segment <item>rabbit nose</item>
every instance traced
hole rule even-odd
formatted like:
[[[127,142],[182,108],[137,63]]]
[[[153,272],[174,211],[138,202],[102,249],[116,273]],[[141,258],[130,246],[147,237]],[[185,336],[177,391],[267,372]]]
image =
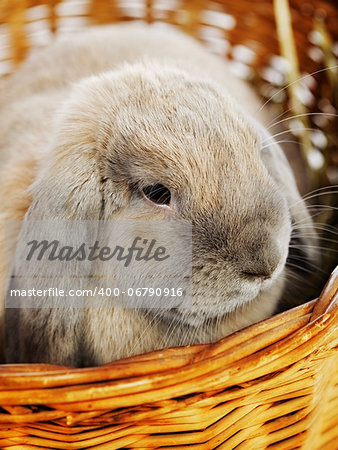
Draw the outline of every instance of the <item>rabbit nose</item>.
[[[251,239],[243,239],[237,249],[237,266],[241,274],[249,280],[256,281],[258,280],[263,281],[272,278],[282,259],[283,255],[282,249],[277,240],[272,234],[263,229],[261,230],[256,230],[255,235],[251,235]]]
[[[251,280],[257,279],[261,281],[263,281],[267,280],[271,278],[271,273],[268,274],[266,273],[248,272],[244,271],[241,273],[243,274],[248,278],[253,279]]]
[[[272,277],[279,264],[281,257],[280,253],[275,246],[271,245],[258,250],[255,254],[250,253],[245,255],[245,258],[242,259],[242,265],[241,270],[242,274],[253,281],[256,280],[265,281]]]

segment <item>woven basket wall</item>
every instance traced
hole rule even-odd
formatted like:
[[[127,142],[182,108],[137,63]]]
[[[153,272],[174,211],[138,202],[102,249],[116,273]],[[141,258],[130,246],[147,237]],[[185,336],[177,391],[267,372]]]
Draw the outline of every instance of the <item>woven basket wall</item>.
[[[238,449],[257,450],[269,448],[274,449],[338,450],[338,269],[329,279],[319,298],[285,312],[237,333],[215,344],[167,349],[93,368],[75,369],[41,364],[0,366],[0,449],[120,449],[125,448]],[[131,20],[160,21],[180,27],[203,41],[216,53],[233,58],[233,69],[254,83],[260,93],[267,98],[274,96],[273,107],[277,115],[290,109],[291,90],[281,90],[289,80],[281,68],[279,55],[283,48],[277,34],[274,11],[287,6],[285,0],[189,1],[185,0],[129,1],[119,0],[0,0],[0,73],[4,76],[12,72],[27,55],[30,48],[46,45],[58,34],[75,31],[89,25]],[[338,98],[336,69],[322,70],[334,66],[338,35],[338,7],[335,1],[290,0],[292,25],[298,56],[299,74],[316,72],[303,87],[311,97],[301,110],[292,101],[290,115],[304,111],[313,113],[307,120],[314,134],[300,136],[300,149],[309,171],[314,173],[313,187],[337,184],[337,120],[334,116]],[[322,164],[312,164],[313,156],[322,158]],[[334,257],[330,257],[326,267],[333,267]]]

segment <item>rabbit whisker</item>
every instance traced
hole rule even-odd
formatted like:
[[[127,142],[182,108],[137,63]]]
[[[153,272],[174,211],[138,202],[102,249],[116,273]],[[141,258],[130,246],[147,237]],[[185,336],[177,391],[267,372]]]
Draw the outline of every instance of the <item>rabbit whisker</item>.
[[[283,119],[273,123],[273,124],[267,127],[267,131],[268,130],[281,123],[297,118],[301,117],[316,116],[320,115],[321,116],[338,117],[338,115],[333,113],[317,112],[319,113],[307,113],[294,115]]]
[[[276,96],[285,90],[289,87],[301,81],[306,79],[311,76],[319,73],[338,68],[338,65],[332,65],[334,66],[327,67],[313,72],[305,75],[292,82],[289,83],[284,87],[279,90],[273,95],[262,105],[258,111],[260,111]]]

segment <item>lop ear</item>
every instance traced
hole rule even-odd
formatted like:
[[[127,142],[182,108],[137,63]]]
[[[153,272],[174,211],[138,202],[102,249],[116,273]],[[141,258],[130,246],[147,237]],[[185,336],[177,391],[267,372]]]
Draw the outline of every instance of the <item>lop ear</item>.
[[[290,247],[290,254],[297,245],[300,245],[301,252],[309,261],[318,262],[319,256],[315,248],[317,244],[317,236],[313,224],[313,222],[305,203],[298,190],[294,175],[286,157],[280,146],[273,139],[267,132],[264,132],[264,137],[266,141],[270,143],[261,150],[261,156],[265,166],[277,185],[284,194],[288,204],[292,222],[292,228],[293,232],[292,236],[294,247]]]
[[[45,156],[40,163],[40,170],[36,180],[31,187],[33,202],[27,217],[67,219],[99,220],[103,213],[103,207],[107,206],[106,212],[109,216],[122,205],[125,194],[122,190],[121,178],[118,173],[118,167],[114,167],[114,174],[107,169],[110,155],[106,147],[111,138],[111,134],[116,134],[116,129],[113,117],[116,106],[119,89],[119,83],[115,83],[115,78],[119,79],[115,72],[103,75],[89,77],[74,85],[69,98],[56,113],[47,150],[43,152]],[[104,205],[104,196],[109,204]]]
[[[113,180],[103,179],[102,170],[103,161],[97,137],[99,124],[98,113],[95,103],[95,97],[76,90],[74,96],[64,105],[54,125],[54,130],[51,135],[49,147],[39,162],[39,168],[35,180],[29,188],[32,200],[24,219],[24,223],[18,241],[25,243],[24,228],[29,231],[31,222],[43,220],[50,221],[60,220],[97,221],[104,217],[105,209],[110,216],[122,203],[122,196]],[[84,352],[83,347],[87,344],[83,332],[84,309],[75,307],[51,308],[42,306],[45,299],[54,304],[59,301],[57,294],[51,293],[48,298],[32,298],[33,302],[37,301],[38,308],[21,307],[27,299],[16,297],[16,306],[6,309],[6,357],[8,362],[23,362],[60,361],[68,365],[81,365],[79,358]],[[54,285],[51,278],[36,277],[29,287],[39,289],[56,286],[67,291],[74,288],[71,277],[65,277],[60,281],[56,273]],[[24,262],[20,257],[15,259],[7,292],[8,296],[9,288],[21,290],[28,288],[20,274],[24,273]],[[79,303],[87,299],[76,298]]]
[[[35,181],[30,188],[33,200],[25,219],[84,219],[99,220],[102,207],[102,192],[100,184],[99,161],[99,153],[95,144],[95,121],[90,116],[84,104],[82,112],[78,104],[76,110],[72,110],[70,105],[64,109],[54,126],[49,149],[40,162],[40,170]]]

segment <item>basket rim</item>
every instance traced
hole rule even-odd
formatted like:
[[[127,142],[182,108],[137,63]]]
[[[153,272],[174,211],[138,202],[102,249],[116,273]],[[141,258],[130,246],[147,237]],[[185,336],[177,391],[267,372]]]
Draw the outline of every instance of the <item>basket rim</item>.
[[[326,342],[337,329],[335,325],[338,317],[338,265],[325,286],[319,298],[274,316],[237,332],[214,343],[164,349],[116,361],[100,366],[84,368],[74,368],[48,364],[0,364],[0,404],[46,404],[67,410],[67,403],[71,410],[83,410],[90,401],[90,408],[101,409],[105,399],[109,398],[112,404],[118,402],[119,406],[129,406],[142,403],[137,400],[144,392],[161,393],[176,388],[175,396],[188,394],[197,391],[193,384],[201,378],[199,388],[203,390],[203,377],[209,373],[220,376],[208,383],[208,388],[215,389],[221,385],[226,387],[235,386],[234,378],[240,378],[241,373],[247,376],[250,372],[253,379],[266,375],[294,363],[316,351],[317,347]],[[177,391],[178,385],[174,383],[179,372],[181,392]],[[188,388],[193,377],[195,382]],[[298,357],[292,360],[293,353]]]

